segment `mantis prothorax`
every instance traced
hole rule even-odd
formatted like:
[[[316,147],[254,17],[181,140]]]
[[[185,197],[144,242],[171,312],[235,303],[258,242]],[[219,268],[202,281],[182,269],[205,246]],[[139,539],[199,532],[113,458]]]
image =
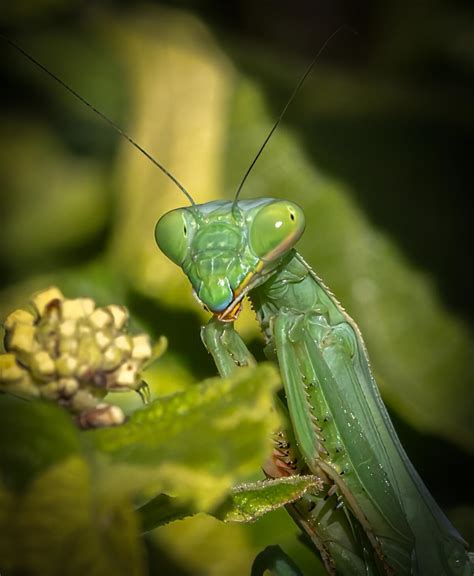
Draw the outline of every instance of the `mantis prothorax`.
[[[294,247],[306,228],[303,210],[291,201],[271,199],[239,200],[239,193],[250,171],[314,63],[310,65],[245,175],[234,200],[197,204],[173,175],[111,121],[16,44],[7,39],[9,43],[107,121],[116,130],[157,165],[185,195],[192,205],[174,210],[161,217],[156,226],[155,237],[161,251],[185,272],[198,299],[213,315],[202,331],[202,339],[223,377],[255,361],[233,325],[246,297],[250,299],[265,338],[267,357],[279,365],[284,388],[280,409],[286,422],[285,428],[277,437],[273,460],[264,467],[268,476],[276,477],[310,473],[320,478],[326,487],[323,492],[307,496],[287,508],[297,524],[307,533],[320,553],[328,574],[374,575],[378,574],[467,576],[473,573],[465,543],[435,502],[412,465],[400,443],[374,381],[360,330]]]

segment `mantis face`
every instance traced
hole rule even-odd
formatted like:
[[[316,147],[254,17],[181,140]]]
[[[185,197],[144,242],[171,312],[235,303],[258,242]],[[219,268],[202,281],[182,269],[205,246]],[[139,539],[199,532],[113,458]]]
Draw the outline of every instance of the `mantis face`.
[[[292,202],[272,199],[257,199],[237,202],[218,201],[176,209],[165,214],[158,222],[155,229],[155,239],[161,251],[184,271],[191,283],[198,300],[222,321],[234,321],[240,310],[243,298],[250,290],[267,279],[286,253],[290,250],[301,236],[305,227],[305,219],[302,209]]]

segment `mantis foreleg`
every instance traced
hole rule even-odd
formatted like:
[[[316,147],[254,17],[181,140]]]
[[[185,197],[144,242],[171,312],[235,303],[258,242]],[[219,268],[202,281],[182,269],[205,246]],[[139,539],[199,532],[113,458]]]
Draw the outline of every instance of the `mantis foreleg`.
[[[234,330],[233,323],[222,322],[213,317],[207,322],[209,323],[201,328],[201,338],[208,352],[212,355],[220,374],[223,378],[231,375],[238,367],[255,365],[255,360],[238,333]]]

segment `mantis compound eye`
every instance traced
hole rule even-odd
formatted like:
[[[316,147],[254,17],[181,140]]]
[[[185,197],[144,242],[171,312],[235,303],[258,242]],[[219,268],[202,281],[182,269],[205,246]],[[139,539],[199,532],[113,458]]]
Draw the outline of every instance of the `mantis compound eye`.
[[[265,261],[272,261],[279,257],[291,248],[301,236],[305,228],[305,218],[302,209],[294,203],[286,201],[276,201],[261,208],[256,214],[251,224],[249,237],[251,247],[256,256]]]
[[[179,266],[181,266],[186,256],[190,244],[190,240],[194,232],[196,225],[193,216],[185,209],[181,208],[169,212],[163,215],[157,223],[155,229],[155,239],[158,246],[163,253],[172,261]]]

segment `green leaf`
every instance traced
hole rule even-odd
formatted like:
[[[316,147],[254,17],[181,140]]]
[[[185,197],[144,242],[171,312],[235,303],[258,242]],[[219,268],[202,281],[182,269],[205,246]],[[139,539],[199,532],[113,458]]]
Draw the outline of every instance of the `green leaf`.
[[[233,488],[230,495],[211,514],[217,518],[229,522],[253,522],[265,514],[295,501],[305,495],[308,491],[317,492],[322,489],[321,481],[313,476],[296,476],[287,478],[271,479],[249,483],[241,484]],[[192,515],[195,511],[188,505],[184,504],[178,499],[160,494],[138,509],[140,515],[143,532],[149,531],[163,524]]]
[[[127,423],[114,429],[104,429],[87,432],[82,436],[89,448],[101,454],[104,495],[113,498],[117,495],[146,489],[149,494],[161,492],[192,502],[197,510],[209,510],[216,505],[235,482],[258,469],[270,449],[270,435],[278,421],[272,409],[272,395],[279,382],[278,372],[272,365],[262,365],[255,369],[242,369],[231,379],[209,379],[182,392],[154,402],[143,410],[135,412]]]
[[[251,576],[263,576],[267,571],[274,576],[303,576],[302,572],[290,557],[284,552],[280,546],[275,545],[266,547],[255,559],[251,571]]]
[[[153,498],[137,510],[141,523],[141,532],[144,533],[150,531],[159,526],[166,524],[175,520],[181,519],[193,515],[196,511],[188,504],[184,504],[180,499],[171,497],[164,494],[160,494]]]
[[[236,481],[255,472],[271,449],[270,436],[278,422],[272,409],[273,392],[280,382],[274,366],[263,365],[255,369],[242,369],[232,380],[210,379],[172,396],[158,400],[146,408],[135,413],[124,426],[81,433],[75,428],[69,415],[57,406],[37,401],[29,402],[5,395],[0,396],[0,430],[3,440],[0,464],[2,482],[0,524],[4,566],[34,575],[59,575],[67,563],[70,575],[142,574],[142,562],[138,534],[140,519],[132,510],[129,503],[130,497],[165,491],[177,498],[173,503],[187,514],[216,507]],[[145,508],[148,515],[144,528],[149,529],[174,513],[170,498],[165,495],[154,499],[151,507]]]
[[[0,457],[0,571],[18,570],[33,576],[79,575],[104,576],[111,574],[140,576],[143,572],[137,520],[129,502],[124,498],[118,498],[113,501],[97,498],[95,485],[96,480],[83,454],[79,433],[67,412],[53,404],[37,401],[27,401],[4,394],[0,394],[0,436],[2,440]],[[93,461],[93,453],[88,456]]]
[[[300,499],[309,491],[316,493],[322,490],[321,480],[314,476],[294,476],[269,480],[252,483],[243,484],[234,488],[228,498],[213,515],[227,522],[252,522],[267,513]]]
[[[0,175],[7,184],[1,189],[5,205],[0,235],[0,254],[7,259],[10,269],[20,273],[27,269],[44,271],[45,263],[56,264],[65,261],[67,255],[93,238],[105,227],[107,216],[107,199],[104,189],[104,171],[96,160],[79,160],[63,149],[56,135],[49,133],[44,125],[23,120],[19,123],[3,122],[0,132],[1,138],[10,142],[9,152],[0,149]]]

